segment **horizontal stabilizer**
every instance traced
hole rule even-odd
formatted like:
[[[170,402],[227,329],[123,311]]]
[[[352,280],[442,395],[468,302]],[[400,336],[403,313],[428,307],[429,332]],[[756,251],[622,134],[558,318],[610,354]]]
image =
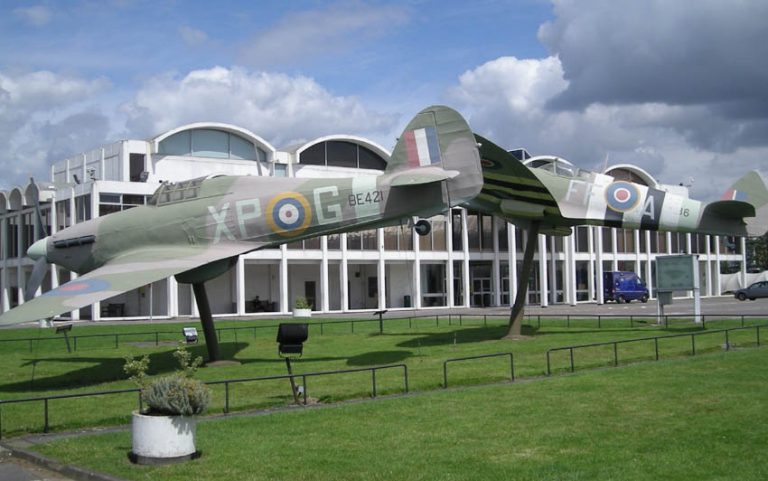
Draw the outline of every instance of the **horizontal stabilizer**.
[[[405,170],[392,174],[391,179],[391,186],[396,187],[418,185],[444,181],[458,176],[459,172],[455,170],[447,170],[437,167],[424,167],[416,169]]]
[[[768,189],[763,178],[759,172],[755,171],[751,171],[736,181],[724,194],[722,198],[726,200],[738,201],[753,206],[754,210],[751,215],[743,215],[746,225],[747,235],[752,236],[760,236],[766,233],[768,229]],[[710,205],[720,204],[722,202],[716,202]]]
[[[721,200],[706,205],[705,210],[705,215],[708,214],[725,217],[738,217],[742,218],[747,217],[754,217],[756,214],[755,206],[747,202],[734,200]]]

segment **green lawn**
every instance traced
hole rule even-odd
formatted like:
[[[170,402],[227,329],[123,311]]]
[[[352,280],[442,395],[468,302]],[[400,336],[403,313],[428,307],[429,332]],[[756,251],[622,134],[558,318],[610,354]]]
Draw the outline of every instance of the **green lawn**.
[[[447,359],[504,352],[514,352],[515,372],[518,379],[543,376],[547,367],[545,353],[548,349],[571,345],[693,332],[698,329],[690,324],[681,324],[667,330],[635,320],[631,326],[626,320],[602,319],[600,328],[595,320],[546,321],[524,330],[530,336],[520,341],[502,341],[504,319],[463,318],[460,322],[443,317],[387,321],[384,334],[378,334],[378,321],[356,325],[312,322],[304,357],[293,366],[296,373],[338,370],[402,363],[408,365],[410,391],[438,390],[443,384],[443,364]],[[0,339],[30,337],[41,341],[0,342],[3,369],[0,373],[0,400],[132,388],[122,372],[123,356],[148,354],[152,360],[150,373],[172,371],[174,343],[180,336],[181,324],[113,325],[76,326],[70,335],[111,334],[107,337],[79,337],[76,351],[68,354],[63,338],[41,340],[52,335],[51,330],[28,329],[0,331]],[[276,327],[263,328],[278,321],[218,321],[224,356],[239,361],[241,365],[201,369],[197,376],[205,381],[286,374],[285,364],[277,356],[275,339]],[[138,395],[130,393],[90,398],[52,400],[49,404],[49,425],[53,431],[86,426],[123,424],[129,422],[130,412],[138,407]],[[230,411],[238,411],[288,405],[292,400],[287,380],[231,384],[229,392]],[[322,403],[371,396],[371,373],[363,372],[307,379],[307,393]],[[509,359],[492,358],[448,365],[450,386],[499,382],[509,378]],[[5,404],[0,409],[3,437],[41,431],[43,427],[43,403]],[[612,365],[614,360],[613,345],[575,351],[574,361],[578,370]],[[620,364],[656,359],[652,341],[617,345]],[[685,336],[659,340],[659,351],[662,359],[691,356],[691,338]],[[402,370],[379,371],[376,376],[378,394],[400,393],[403,389]],[[722,352],[724,341],[722,333],[713,333],[696,339],[696,354]],[[570,370],[569,351],[559,351],[552,354],[551,367],[555,375]],[[731,333],[730,344],[743,347],[755,345],[756,337],[753,329]],[[212,414],[224,412],[226,394],[223,385],[213,386]],[[739,321],[708,323],[708,329],[738,325]],[[205,345],[191,347],[193,353],[205,355]],[[172,334],[138,335],[147,331],[168,332]],[[249,327],[237,331],[227,327]]]
[[[276,480],[497,480],[768,480],[768,457],[765,452],[768,435],[768,349],[739,349],[702,356],[678,358],[617,369],[588,370],[534,381],[431,392],[364,403],[342,404],[316,409],[289,410],[265,416],[227,418],[202,422],[198,428],[198,446],[204,454],[200,459],[180,465],[157,467],[134,466],[126,458],[131,445],[128,432],[70,438],[39,446],[35,449],[55,459],[133,480]],[[516,352],[541,340],[512,343]],[[440,345],[442,356],[453,348]]]

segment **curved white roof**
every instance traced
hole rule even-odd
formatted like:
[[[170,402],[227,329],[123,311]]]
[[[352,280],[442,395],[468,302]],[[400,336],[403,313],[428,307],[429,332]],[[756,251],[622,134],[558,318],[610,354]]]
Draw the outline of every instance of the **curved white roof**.
[[[276,152],[276,148],[263,138],[244,128],[230,124],[214,122],[200,122],[196,123],[192,123],[180,126],[157,136],[152,139],[153,149],[156,153],[160,142],[173,135],[188,130],[205,129],[220,130],[235,134],[248,140],[260,147],[272,153]]]

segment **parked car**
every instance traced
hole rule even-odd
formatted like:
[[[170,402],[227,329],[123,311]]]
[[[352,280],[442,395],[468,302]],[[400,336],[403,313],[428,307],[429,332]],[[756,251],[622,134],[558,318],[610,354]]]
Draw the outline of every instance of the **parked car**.
[[[614,301],[618,303],[628,303],[634,300],[639,300],[644,303],[648,301],[649,295],[648,289],[642,279],[633,272],[621,271],[612,271],[603,273],[604,287],[604,301]]]
[[[754,300],[757,298],[764,298],[768,297],[768,281],[760,281],[752,284],[748,287],[740,289],[734,291],[734,295],[738,300],[743,301],[747,299]]]

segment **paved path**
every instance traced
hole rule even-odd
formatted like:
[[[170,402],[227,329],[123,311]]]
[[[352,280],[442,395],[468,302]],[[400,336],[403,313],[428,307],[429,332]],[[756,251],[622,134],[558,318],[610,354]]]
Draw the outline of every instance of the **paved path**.
[[[72,481],[71,478],[64,478],[61,474],[46,470],[36,465],[16,457],[12,456],[10,452],[0,446],[0,480],[5,481]]]

